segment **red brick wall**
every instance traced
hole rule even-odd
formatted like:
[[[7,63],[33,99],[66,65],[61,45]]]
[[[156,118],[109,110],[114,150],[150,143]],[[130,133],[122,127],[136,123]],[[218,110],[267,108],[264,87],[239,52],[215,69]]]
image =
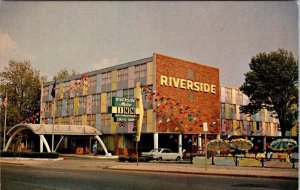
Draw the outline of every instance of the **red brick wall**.
[[[220,133],[220,92],[219,73],[219,69],[199,64],[178,59],[157,54],[154,54],[154,63],[156,67],[156,86],[157,94],[154,111],[156,114],[156,132],[177,132],[193,134],[198,134],[203,133],[203,122],[207,122],[208,124],[209,133]],[[160,84],[160,79],[161,75],[189,80],[197,82],[212,84],[216,86],[216,93],[194,91],[190,89],[184,89],[166,86]],[[193,73],[192,77],[188,73],[189,71]],[[192,98],[189,98],[189,94],[192,94]]]

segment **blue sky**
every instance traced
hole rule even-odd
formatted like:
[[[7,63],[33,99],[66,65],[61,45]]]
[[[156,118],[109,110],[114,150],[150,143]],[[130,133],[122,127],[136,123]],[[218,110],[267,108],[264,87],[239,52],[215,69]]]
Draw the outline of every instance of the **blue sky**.
[[[170,1],[156,2],[138,2],[134,1],[124,2],[105,2],[97,1],[85,2],[79,1],[69,2],[51,1],[47,2],[27,1],[1,1],[0,6],[0,70],[7,66],[10,59],[21,60],[30,60],[34,68],[40,71],[50,79],[62,68],[73,69],[81,73],[140,59],[151,56],[155,52],[219,68],[221,84],[240,86],[244,81],[244,73],[249,71],[250,58],[260,52],[267,52],[274,51],[280,48],[284,48],[292,52],[297,57],[299,52],[298,47],[299,42],[298,25],[298,7],[296,2],[273,1],[249,2],[224,2],[220,1],[202,2],[174,2]]]

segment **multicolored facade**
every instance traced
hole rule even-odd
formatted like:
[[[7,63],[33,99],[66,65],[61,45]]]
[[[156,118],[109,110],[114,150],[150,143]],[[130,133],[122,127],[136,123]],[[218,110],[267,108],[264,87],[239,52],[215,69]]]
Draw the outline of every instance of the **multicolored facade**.
[[[108,111],[108,107],[112,105],[112,97],[119,97],[136,98],[136,82],[142,83],[144,112],[142,132],[140,146],[140,151],[161,147],[171,148],[175,151],[189,150],[201,148],[203,143],[203,134],[208,133],[213,139],[218,135],[267,135],[274,136],[278,135],[276,121],[269,116],[268,112],[262,111],[257,115],[249,117],[238,113],[239,105],[247,104],[247,98],[236,89],[220,86],[219,77],[219,69],[204,65],[162,55],[154,53],[152,57],[147,58],[75,76],[57,82],[55,88],[56,101],[52,100],[51,92],[55,81],[44,84],[41,108],[41,122],[48,124],[54,123],[61,124],[90,125],[96,128],[103,133],[102,138],[109,151],[115,154],[122,154],[122,150],[134,150],[135,146],[134,129],[135,122],[129,122],[121,125],[113,120],[112,115]],[[65,142],[66,147],[70,143]]]
[[[280,136],[280,131],[278,128],[278,120],[273,117],[266,109],[262,110],[254,115],[243,114],[239,112],[242,105],[248,105],[249,101],[248,97],[244,94],[237,88],[221,85],[221,105],[220,103],[222,130],[221,135],[224,136],[266,136],[273,137]]]

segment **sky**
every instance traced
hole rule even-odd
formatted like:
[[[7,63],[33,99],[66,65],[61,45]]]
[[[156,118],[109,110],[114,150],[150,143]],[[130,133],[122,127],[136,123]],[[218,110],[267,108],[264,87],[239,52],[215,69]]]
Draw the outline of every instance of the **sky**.
[[[297,3],[292,1],[287,2],[283,1],[227,2],[218,1],[200,2],[173,1],[150,2],[142,1],[114,2],[89,1],[91,2],[75,1],[71,2],[51,1],[44,2],[32,1],[0,1],[0,70],[3,71],[8,65],[8,60],[13,59],[18,61],[29,60],[33,68],[40,71],[42,75],[46,75],[50,81],[58,71],[64,68],[70,71],[73,69],[79,73],[83,73],[115,65],[150,57],[156,52],[161,54],[215,67],[220,69],[220,84],[239,87],[244,81],[244,74],[249,71],[249,63],[252,57],[261,52],[269,52],[284,48],[293,53],[298,60],[299,53],[298,46],[299,42],[298,9]]]

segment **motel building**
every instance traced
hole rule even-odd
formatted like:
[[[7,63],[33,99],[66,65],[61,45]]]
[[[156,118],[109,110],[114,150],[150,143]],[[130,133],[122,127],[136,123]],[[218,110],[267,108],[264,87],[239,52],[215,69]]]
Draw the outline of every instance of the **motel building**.
[[[60,81],[56,81],[55,90],[55,102],[51,94],[55,81],[43,84],[41,109],[40,116],[41,124],[54,124],[59,127],[67,125],[84,127],[89,126],[101,133],[101,138],[108,152],[114,155],[125,155],[135,153],[135,145],[136,123],[133,119],[115,120],[109,110],[112,105],[112,98],[121,97],[132,99],[138,97],[137,90],[137,84],[139,81],[142,91],[142,100],[144,112],[139,147],[139,151],[148,151],[154,148],[169,148],[176,152],[180,152],[184,149],[188,152],[196,152],[204,149],[204,135],[207,134],[208,139],[244,137],[255,141],[262,146],[273,138],[279,137],[278,122],[265,110],[251,116],[239,113],[239,107],[248,103],[248,98],[238,90],[238,88],[220,85],[220,73],[218,68],[179,59],[154,53],[153,56],[139,60],[70,77]],[[96,140],[94,136],[69,135],[65,137],[57,148],[57,152],[72,152],[81,148],[80,153],[89,153],[92,145]],[[61,140],[60,135],[55,135],[55,145]],[[103,146],[98,146],[99,151],[104,154]],[[51,142],[51,136],[47,135],[47,140]],[[297,136],[295,130],[293,136]]]

